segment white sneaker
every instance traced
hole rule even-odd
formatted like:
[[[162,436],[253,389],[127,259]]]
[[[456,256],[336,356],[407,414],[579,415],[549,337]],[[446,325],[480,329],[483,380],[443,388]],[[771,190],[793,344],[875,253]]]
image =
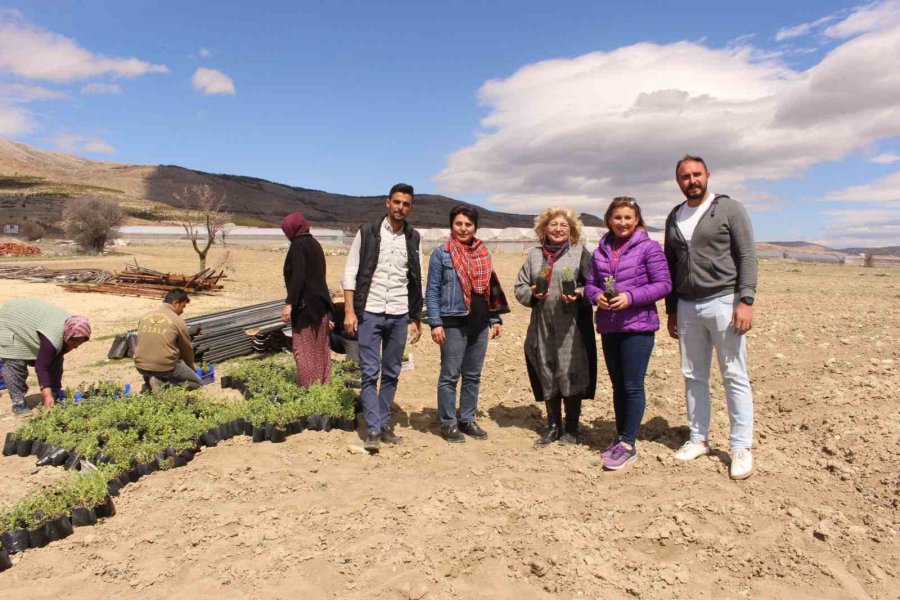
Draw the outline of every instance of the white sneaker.
[[[679,450],[675,452],[674,459],[681,461],[689,461],[704,455],[708,455],[710,450],[708,445],[705,441],[695,442],[689,440],[683,444]]]
[[[753,459],[750,449],[734,449],[732,452],[732,458],[729,472],[731,479],[738,480],[742,480],[750,477],[753,471]]]

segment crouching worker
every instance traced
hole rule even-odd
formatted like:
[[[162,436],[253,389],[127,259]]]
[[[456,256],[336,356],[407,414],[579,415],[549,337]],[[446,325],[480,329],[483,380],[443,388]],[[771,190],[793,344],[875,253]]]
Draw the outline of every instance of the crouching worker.
[[[139,322],[134,360],[135,366],[144,379],[144,392],[150,390],[155,391],[164,383],[184,385],[190,389],[196,389],[202,386],[201,380],[194,370],[194,356],[192,344],[187,327],[181,316],[190,300],[184,289],[176,288],[167,293],[161,306],[144,316]]]
[[[79,346],[90,338],[91,328],[87,318],[80,316],[73,316],[63,309],[47,302],[39,300],[11,300],[0,306],[0,360],[3,364],[2,371],[12,402],[13,414],[27,414],[30,410],[24,401],[27,390],[28,365],[35,368],[45,408],[53,406],[61,386],[64,354]]]

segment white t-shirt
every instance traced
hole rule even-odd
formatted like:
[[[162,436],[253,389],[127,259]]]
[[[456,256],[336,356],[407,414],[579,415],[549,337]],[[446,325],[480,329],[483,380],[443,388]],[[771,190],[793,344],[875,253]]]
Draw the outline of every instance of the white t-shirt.
[[[708,192],[702,203],[696,207],[690,207],[686,201],[678,210],[675,216],[676,224],[687,242],[691,242],[693,233],[697,224],[701,218],[709,208],[712,200],[715,196],[712,192]]]

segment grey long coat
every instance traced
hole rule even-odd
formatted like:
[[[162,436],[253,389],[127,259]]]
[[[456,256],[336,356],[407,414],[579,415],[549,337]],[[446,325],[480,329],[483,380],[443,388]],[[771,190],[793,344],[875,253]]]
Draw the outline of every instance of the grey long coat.
[[[530,250],[518,275],[515,287],[516,298],[523,305],[532,309],[525,345],[526,362],[535,400],[544,401],[559,395],[592,400],[596,392],[597,352],[592,322],[592,307],[585,299],[568,305],[561,299],[561,283],[565,269],[569,268],[575,273],[576,287],[583,287],[591,262],[591,254],[580,243],[573,245],[554,265],[547,298],[539,303],[534,299],[531,290],[543,266],[542,248],[538,246]]]

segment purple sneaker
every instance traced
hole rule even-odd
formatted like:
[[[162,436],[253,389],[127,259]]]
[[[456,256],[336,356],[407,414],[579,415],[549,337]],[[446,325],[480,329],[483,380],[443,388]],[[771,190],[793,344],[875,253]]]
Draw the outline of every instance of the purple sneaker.
[[[601,457],[603,458],[604,462],[609,459],[612,453],[614,448],[618,445],[620,440],[617,435],[610,443],[601,453]]]
[[[607,470],[620,470],[637,459],[636,448],[627,448],[623,443],[617,443],[608,458],[604,459],[603,468]]]

